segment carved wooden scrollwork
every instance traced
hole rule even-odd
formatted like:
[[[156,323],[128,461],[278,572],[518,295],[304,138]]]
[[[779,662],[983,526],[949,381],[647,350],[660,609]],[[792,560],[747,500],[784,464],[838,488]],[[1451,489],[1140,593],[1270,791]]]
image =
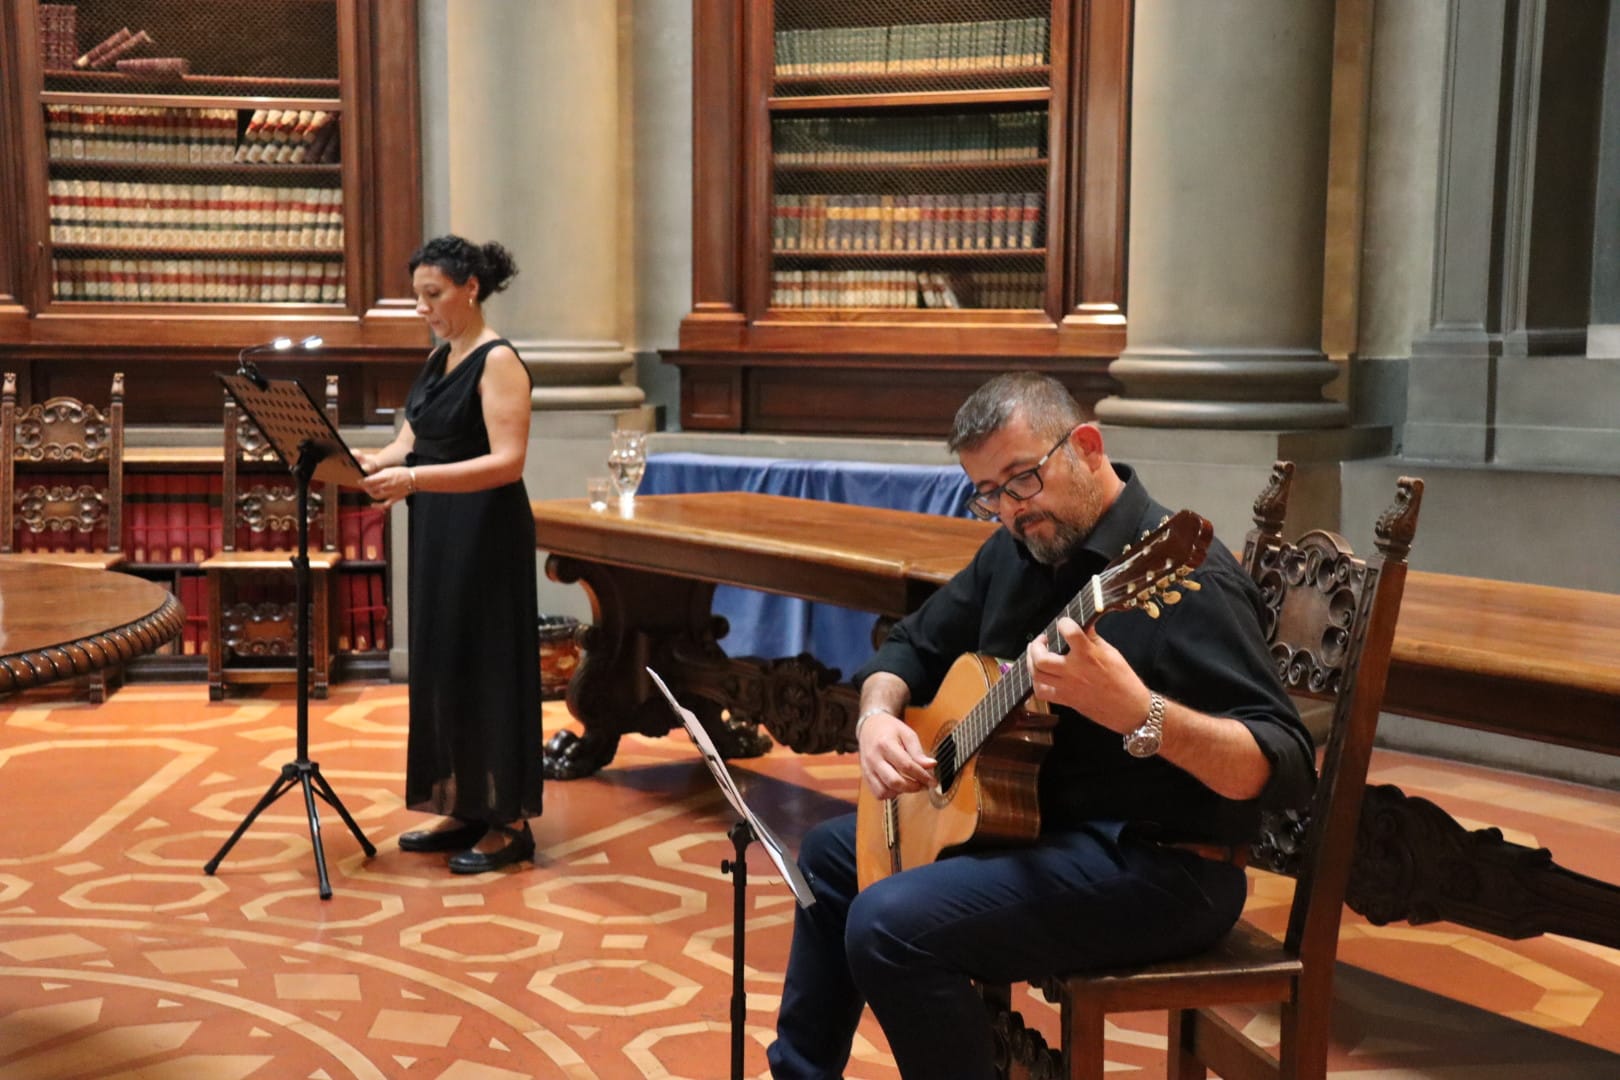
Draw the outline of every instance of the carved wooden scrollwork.
[[[16,418],[14,460],[37,463],[90,463],[106,461],[112,450],[113,426],[108,416],[95,408],[70,398],[53,398],[24,409]]]
[[[107,496],[90,485],[69,486],[65,485],[35,485],[17,492],[17,517],[31,532],[62,531],[90,532],[108,519]]]
[[[283,657],[293,655],[295,648],[295,623],[296,605],[267,602],[257,604],[241,603],[228,606],[223,614],[223,643],[227,650],[240,657]]]
[[[1362,593],[1370,586],[1367,566],[1338,544],[1337,538],[1322,532],[1312,532],[1293,545],[1281,544],[1260,552],[1257,580],[1264,602],[1263,625],[1279,675],[1288,689],[1325,697],[1335,696],[1348,663],[1355,654],[1356,616]]]
[[[297,529],[297,502],[295,489],[257,484],[237,496],[238,520],[256,533],[269,530],[292,531]],[[319,520],[324,506],[324,493],[317,490],[311,490],[308,495],[307,518],[312,525]]]
[[[279,455],[259,428],[246,413],[236,409],[236,435],[235,442],[239,460],[244,462],[271,463],[279,461]]]
[[[1309,821],[1309,812],[1298,810],[1262,812],[1259,836],[1250,846],[1250,862],[1254,867],[1287,876],[1297,877],[1304,857]]]
[[[839,670],[827,667],[808,654],[783,659],[727,658],[717,650],[707,664],[689,664],[684,682],[690,691],[713,701],[727,711],[732,724],[761,725],[778,741],[801,754],[853,749],[853,723],[859,699],[853,688],[841,683]]]
[[[1445,920],[1516,940],[1544,933],[1557,933],[1620,948],[1620,887],[1567,870],[1553,862],[1549,850],[1510,843],[1497,828],[1466,830],[1434,802],[1409,796],[1393,785],[1379,785],[1366,790],[1346,904],[1375,924],[1403,921],[1419,924]]]
[[[1032,1080],[1061,1080],[1064,1075],[1060,1053],[1049,1046],[1041,1032],[1026,1025],[1022,1016],[1015,1010],[986,1002],[991,1014],[991,1023],[998,1076],[1026,1076]]]

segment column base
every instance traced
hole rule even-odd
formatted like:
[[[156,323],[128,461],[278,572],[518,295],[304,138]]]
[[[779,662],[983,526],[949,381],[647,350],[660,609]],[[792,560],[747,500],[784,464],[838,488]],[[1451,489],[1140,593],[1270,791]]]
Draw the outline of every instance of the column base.
[[[1349,413],[1344,403],[1322,399],[1322,388],[1339,375],[1339,367],[1314,350],[1280,349],[1248,349],[1240,351],[1177,349],[1129,349],[1109,366],[1109,375],[1121,383],[1125,392],[1098,402],[1097,417],[1107,423],[1136,426],[1238,429],[1289,429],[1341,427],[1348,423]]]
[[[634,384],[635,355],[615,342],[513,341],[535,380],[531,406],[536,410],[605,410],[618,411],[640,407],[645,401],[645,393]]]

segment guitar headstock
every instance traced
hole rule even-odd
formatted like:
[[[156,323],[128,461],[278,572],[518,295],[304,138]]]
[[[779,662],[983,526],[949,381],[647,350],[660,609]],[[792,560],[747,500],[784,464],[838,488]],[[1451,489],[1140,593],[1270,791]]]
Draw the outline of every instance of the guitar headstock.
[[[1213,527],[1206,519],[1190,510],[1182,510],[1168,519],[1098,575],[1093,592],[1098,599],[1096,614],[1139,607],[1155,619],[1159,614],[1158,601],[1168,605],[1181,601],[1181,590],[1198,591],[1199,583],[1187,579],[1202,562],[1213,539]]]

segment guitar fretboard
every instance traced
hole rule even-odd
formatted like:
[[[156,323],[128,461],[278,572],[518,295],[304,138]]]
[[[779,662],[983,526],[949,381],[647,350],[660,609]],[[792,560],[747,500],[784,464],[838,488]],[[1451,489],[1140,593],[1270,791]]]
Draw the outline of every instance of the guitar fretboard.
[[[935,750],[937,779],[941,788],[948,790],[956,775],[989,738],[1002,721],[1032,695],[1033,688],[1028,666],[1026,649]],[[1066,615],[1085,629],[1096,619],[1101,608],[1101,575],[1093,579],[1043,630],[1049,650],[1062,654],[1069,647],[1057,630],[1057,622]]]

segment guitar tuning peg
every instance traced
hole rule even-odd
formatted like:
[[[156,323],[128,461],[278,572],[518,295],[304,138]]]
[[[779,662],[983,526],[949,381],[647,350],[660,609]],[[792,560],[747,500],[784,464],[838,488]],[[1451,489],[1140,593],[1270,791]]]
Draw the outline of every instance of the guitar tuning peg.
[[[1195,592],[1200,591],[1202,587],[1200,583],[1189,578],[1180,582],[1180,587],[1185,590]]]
[[[1166,590],[1161,593],[1160,598],[1165,605],[1173,605],[1179,603],[1182,597],[1179,592],[1172,590]]]
[[[1160,612],[1158,605],[1150,600],[1142,601],[1142,607],[1149,617],[1155,619],[1159,618]]]

